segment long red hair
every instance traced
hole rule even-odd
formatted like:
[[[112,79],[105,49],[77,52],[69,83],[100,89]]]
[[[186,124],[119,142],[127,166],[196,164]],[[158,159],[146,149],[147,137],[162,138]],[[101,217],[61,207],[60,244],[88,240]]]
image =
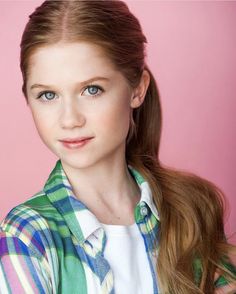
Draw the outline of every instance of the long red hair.
[[[62,42],[70,42],[87,41],[101,46],[108,57],[127,80],[132,87],[138,86],[143,69],[148,70],[151,77],[150,84],[143,104],[133,111],[133,119],[134,123],[130,125],[126,147],[126,158],[128,163],[141,172],[149,183],[153,194],[154,202],[160,214],[160,230],[157,239],[159,248],[157,266],[157,276],[162,293],[184,294],[195,293],[213,293],[214,285],[214,275],[217,269],[229,279],[234,278],[222,263],[223,261],[227,262],[231,253],[235,252],[235,247],[227,243],[224,231],[223,217],[224,209],[224,194],[216,185],[194,174],[175,170],[165,166],[159,161],[159,150],[162,122],[162,114],[158,90],[155,79],[145,61],[145,48],[146,38],[142,31],[139,21],[129,10],[126,4],[121,1],[101,1],[45,1],[32,13],[23,33],[21,44],[20,65],[23,77],[23,83],[22,90],[27,101],[27,93],[26,86],[30,68],[31,55],[41,47]],[[198,279],[194,274],[197,268],[201,270]]]

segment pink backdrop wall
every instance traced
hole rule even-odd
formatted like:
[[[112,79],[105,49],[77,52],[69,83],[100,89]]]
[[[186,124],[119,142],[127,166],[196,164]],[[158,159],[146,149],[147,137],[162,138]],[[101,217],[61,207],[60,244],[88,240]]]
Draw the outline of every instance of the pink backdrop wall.
[[[229,202],[229,208],[225,222],[227,235],[236,231],[236,188],[235,184],[236,146],[235,130],[236,122],[236,96],[236,54],[236,2],[205,2],[149,1],[126,1],[133,12],[139,18],[148,41],[147,51],[148,55],[147,61],[156,78],[160,91],[164,119],[160,155],[161,161],[165,164],[176,168],[193,172],[217,184],[225,193]],[[0,220],[14,206],[25,200],[42,188],[57,159],[42,143],[33,124],[32,118],[21,91],[22,80],[19,67],[20,39],[29,14],[43,1],[0,1],[0,72],[1,80],[0,119],[1,147],[0,158],[1,199]],[[236,237],[231,239],[236,244]]]

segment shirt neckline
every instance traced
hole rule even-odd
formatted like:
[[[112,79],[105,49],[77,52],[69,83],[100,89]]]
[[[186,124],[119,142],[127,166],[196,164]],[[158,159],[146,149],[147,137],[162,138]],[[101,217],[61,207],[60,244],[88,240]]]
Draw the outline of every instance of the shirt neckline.
[[[107,224],[101,223],[101,225],[104,229],[105,231],[108,235],[119,236],[136,236],[140,235],[136,222],[131,225],[119,225]]]
[[[47,181],[44,187],[44,191],[52,205],[59,211],[64,218],[68,225],[70,229],[79,242],[79,243],[83,243],[89,236],[102,226],[94,214],[79,200],[75,196],[69,181],[63,169],[60,158],[56,164],[54,168],[49,176]],[[149,207],[157,220],[159,220],[158,212],[153,202],[151,190],[148,184],[139,172],[130,165],[128,165],[130,171],[139,186],[141,190],[141,198],[138,204],[136,205],[135,210],[136,223],[142,221],[141,219],[142,217],[138,211],[140,205],[146,203]]]

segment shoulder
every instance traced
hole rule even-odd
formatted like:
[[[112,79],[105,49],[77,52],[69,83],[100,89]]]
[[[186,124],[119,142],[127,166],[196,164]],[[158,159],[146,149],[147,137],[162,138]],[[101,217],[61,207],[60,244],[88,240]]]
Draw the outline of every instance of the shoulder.
[[[45,254],[46,246],[52,245],[52,238],[50,238],[51,233],[49,224],[45,216],[45,212],[51,208],[50,203],[47,199],[46,195],[42,191],[35,194],[30,198],[26,201],[12,208],[3,219],[0,224],[0,238],[4,243],[8,239],[13,239],[19,240],[25,245],[39,257],[41,257]]]
[[[48,197],[41,191],[29,198],[24,202],[17,205],[10,210],[1,222],[0,226],[4,230],[10,233],[19,234],[23,233],[24,229],[35,230],[39,230],[41,225],[43,228],[46,224],[43,217],[40,213],[40,209],[46,208],[46,202],[49,206],[49,204],[46,199]]]

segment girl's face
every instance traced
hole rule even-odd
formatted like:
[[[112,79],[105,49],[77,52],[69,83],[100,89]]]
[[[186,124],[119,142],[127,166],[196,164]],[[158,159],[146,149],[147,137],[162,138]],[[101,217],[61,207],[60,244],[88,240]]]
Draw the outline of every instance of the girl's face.
[[[61,159],[64,164],[76,168],[82,168],[90,166],[100,161],[111,159],[124,153],[125,149],[125,142],[129,127],[130,108],[138,107],[141,103],[133,98],[133,92],[121,73],[115,69],[110,61],[104,54],[100,47],[91,43],[79,42],[59,45],[54,45],[38,49],[31,57],[30,64],[30,72],[27,84],[27,91],[29,104],[36,127],[41,138],[50,150]],[[61,140],[77,139],[80,137],[87,137],[92,138],[84,145],[79,147],[78,144],[67,146]]]

